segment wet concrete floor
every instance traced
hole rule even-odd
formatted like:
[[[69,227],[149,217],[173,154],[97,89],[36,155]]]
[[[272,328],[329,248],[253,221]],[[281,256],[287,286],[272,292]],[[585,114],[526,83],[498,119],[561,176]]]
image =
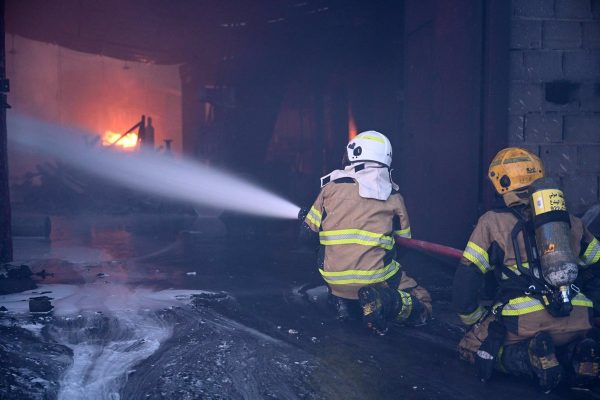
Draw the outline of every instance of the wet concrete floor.
[[[435,319],[426,327],[415,328],[397,327],[384,337],[373,335],[358,324],[337,322],[323,297],[314,302],[304,291],[322,285],[312,252],[299,248],[295,242],[279,238],[276,231],[265,235],[225,235],[221,223],[206,219],[182,232],[159,218],[98,219],[80,218],[55,220],[52,240],[17,239],[15,247],[18,258],[29,263],[35,272],[43,270],[54,274],[39,282],[46,289],[65,283],[79,294],[71,315],[65,305],[55,313],[36,317],[13,310],[0,316],[0,355],[5,361],[0,368],[4,389],[0,389],[1,398],[212,399],[504,399],[514,397],[522,399],[544,399],[573,398],[566,388],[545,396],[529,382],[497,374],[487,385],[477,381],[472,367],[458,360],[455,348],[462,330],[449,309],[450,287],[454,267],[438,260],[410,253],[403,255],[403,267],[433,294]],[[180,303],[144,305],[156,299],[144,291],[181,294],[202,291]],[[125,299],[126,308],[107,305],[108,298]]]

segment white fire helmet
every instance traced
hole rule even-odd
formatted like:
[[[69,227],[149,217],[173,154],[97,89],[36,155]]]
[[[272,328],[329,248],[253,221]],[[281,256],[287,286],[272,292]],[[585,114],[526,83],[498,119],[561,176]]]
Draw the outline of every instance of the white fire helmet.
[[[379,132],[375,131],[366,131],[360,133],[350,141],[346,147],[348,161],[351,163],[362,161],[374,161],[390,167],[392,160],[392,147],[390,142],[386,136]]]

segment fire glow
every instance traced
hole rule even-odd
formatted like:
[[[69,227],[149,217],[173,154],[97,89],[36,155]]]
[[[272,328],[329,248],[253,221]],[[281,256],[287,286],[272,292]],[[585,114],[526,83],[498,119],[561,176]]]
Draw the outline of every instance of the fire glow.
[[[136,149],[138,145],[138,136],[136,132],[131,132],[126,135],[119,140],[122,135],[122,133],[115,132],[110,130],[106,130],[102,138],[102,146],[112,146],[120,150],[128,151],[132,151]]]

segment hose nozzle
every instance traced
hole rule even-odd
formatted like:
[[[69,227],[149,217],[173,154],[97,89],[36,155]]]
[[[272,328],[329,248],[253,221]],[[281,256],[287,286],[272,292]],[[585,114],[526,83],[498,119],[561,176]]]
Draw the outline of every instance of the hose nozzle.
[[[298,213],[298,218],[300,221],[304,221],[310,210],[310,208],[308,207],[301,207]]]

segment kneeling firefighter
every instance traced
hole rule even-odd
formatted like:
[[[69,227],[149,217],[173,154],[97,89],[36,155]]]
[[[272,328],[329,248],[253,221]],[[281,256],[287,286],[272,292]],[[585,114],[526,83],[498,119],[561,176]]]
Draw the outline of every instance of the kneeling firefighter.
[[[344,157],[344,169],[334,171],[321,179],[321,191],[311,208],[300,212],[300,217],[303,223],[300,235],[319,243],[319,271],[327,284],[340,319],[349,319],[360,316],[368,327],[381,334],[387,332],[389,322],[396,321],[415,325],[424,323],[431,314],[431,299],[429,293],[403,271],[396,257],[395,236],[410,237],[411,231],[404,201],[391,177],[392,148],[387,136],[375,131],[368,131],[360,133],[348,143]]]
[[[540,159],[529,151],[518,148],[507,148],[497,154],[489,167],[488,176],[497,192],[503,198],[503,205],[482,215],[471,235],[454,278],[453,289],[453,302],[464,324],[472,326],[459,344],[460,357],[476,364],[480,378],[487,381],[495,368],[514,375],[523,375],[536,379],[543,391],[550,391],[564,378],[572,386],[588,388],[598,383],[600,363],[600,347],[591,323],[593,303],[575,285],[579,270],[598,263],[600,256],[600,245],[579,219],[567,213],[563,194],[553,180],[544,177],[544,168]],[[487,273],[492,273],[498,286],[496,297],[489,310],[479,304],[478,294]]]

